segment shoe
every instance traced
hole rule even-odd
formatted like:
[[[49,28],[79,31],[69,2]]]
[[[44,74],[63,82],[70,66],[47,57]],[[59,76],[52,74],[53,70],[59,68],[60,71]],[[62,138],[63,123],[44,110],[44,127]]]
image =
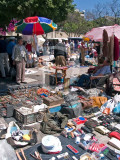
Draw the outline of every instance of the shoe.
[[[18,86],[19,84],[20,86],[20,82],[16,82]]]
[[[26,84],[28,83],[26,82],[20,82]]]

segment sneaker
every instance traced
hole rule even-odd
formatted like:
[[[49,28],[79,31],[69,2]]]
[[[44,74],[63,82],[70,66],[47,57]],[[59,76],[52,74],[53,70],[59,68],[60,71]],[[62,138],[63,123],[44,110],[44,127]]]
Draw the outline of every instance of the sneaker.
[[[20,82],[26,84],[28,83],[26,82]]]
[[[16,82],[18,86],[19,84],[20,86],[20,82]]]

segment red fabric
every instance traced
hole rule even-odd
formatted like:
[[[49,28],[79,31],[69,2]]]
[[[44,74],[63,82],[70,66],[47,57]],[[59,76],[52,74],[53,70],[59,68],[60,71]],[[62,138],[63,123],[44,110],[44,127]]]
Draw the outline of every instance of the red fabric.
[[[38,22],[38,17],[36,16],[34,17],[29,17],[25,19],[26,24],[27,23],[31,23]]]
[[[117,37],[115,35],[114,38],[114,61],[117,61],[119,58],[119,41]]]
[[[109,137],[113,137],[119,140],[120,140],[120,133],[119,133],[115,131],[111,132],[109,135]]]
[[[27,44],[26,47],[26,49],[29,51],[27,52],[32,52],[32,48],[31,44]]]
[[[115,91],[120,91],[120,83],[118,79],[119,78],[113,78],[113,86]]]
[[[33,34],[40,35],[44,34],[44,31],[41,25],[39,24],[41,23],[35,23],[33,27]]]

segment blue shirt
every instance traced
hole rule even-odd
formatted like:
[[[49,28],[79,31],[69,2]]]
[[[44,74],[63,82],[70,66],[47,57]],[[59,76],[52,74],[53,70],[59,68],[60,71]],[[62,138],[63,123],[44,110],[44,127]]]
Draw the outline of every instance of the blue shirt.
[[[105,66],[101,68],[94,74],[94,76],[98,76],[100,74],[104,75],[109,74],[111,73],[110,66]]]
[[[7,53],[10,55],[12,55],[13,49],[16,44],[14,44],[16,43],[12,41],[8,43],[7,48]]]

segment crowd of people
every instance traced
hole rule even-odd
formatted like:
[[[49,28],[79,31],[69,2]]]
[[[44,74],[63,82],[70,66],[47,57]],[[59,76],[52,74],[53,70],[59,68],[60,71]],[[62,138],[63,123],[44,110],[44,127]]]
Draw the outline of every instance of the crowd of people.
[[[10,73],[12,68],[15,68],[16,72],[16,80],[17,84],[24,83],[25,83],[25,67],[34,67],[35,65],[35,61],[37,57],[41,56],[41,52],[40,50],[36,51],[34,45],[35,47],[35,44],[31,44],[33,43],[29,40],[26,42],[23,41],[22,37],[18,37],[17,41],[15,38],[16,37],[11,37],[8,42],[8,40],[4,40],[4,39],[1,35],[0,40],[0,69],[2,78],[7,78],[5,77],[10,76]],[[62,66],[66,66],[68,60],[71,56],[72,54],[76,53],[78,54],[80,58],[79,58],[81,65],[85,65],[85,56],[88,55],[91,57],[97,57],[97,52],[99,52],[99,50],[95,48],[95,44],[94,46],[93,43],[87,43],[83,41],[77,41],[75,42],[72,40],[69,41],[67,40],[58,39],[54,44],[50,41],[46,40],[43,44],[43,53],[49,50],[50,54],[54,54],[55,60],[55,64],[58,65]],[[96,46],[97,48],[98,46],[98,45]]]
[[[11,37],[8,42],[8,40],[4,39],[5,38],[1,36],[0,39],[0,65],[1,77],[3,78],[7,78],[5,77],[10,76],[10,71],[11,73],[12,68],[15,68],[16,72],[16,80],[17,84],[23,83],[27,83],[23,80],[25,80],[25,67],[32,67],[34,64],[35,58],[36,56],[37,58],[35,50],[34,52],[32,48],[31,42],[27,42],[27,44],[25,44],[22,38],[23,37],[18,37],[17,42],[16,39],[13,37]]]

